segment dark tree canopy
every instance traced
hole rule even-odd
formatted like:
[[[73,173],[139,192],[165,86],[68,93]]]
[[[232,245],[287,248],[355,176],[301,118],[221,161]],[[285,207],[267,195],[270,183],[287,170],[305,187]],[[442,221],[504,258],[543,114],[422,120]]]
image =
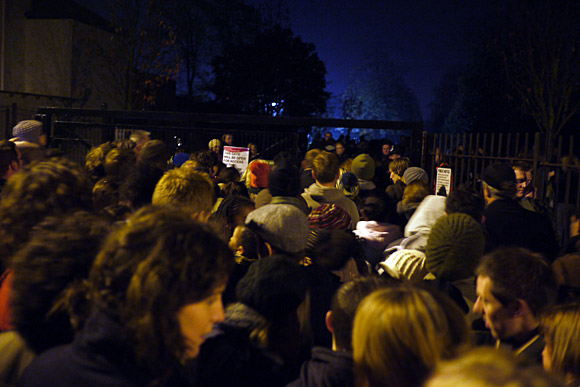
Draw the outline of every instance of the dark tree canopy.
[[[417,98],[408,85],[400,68],[390,61],[386,54],[378,53],[372,57],[354,73],[353,78],[341,97],[341,113],[343,118],[381,120],[406,121],[421,121],[421,114]]]
[[[292,31],[286,28],[274,27],[259,34],[250,43],[233,43],[224,48],[223,54],[213,60],[214,80],[212,91],[216,97],[216,102],[227,106],[231,111],[258,114],[280,114],[290,116],[309,116],[324,113],[329,94],[326,90],[326,69],[324,63],[319,59],[313,44],[303,42],[300,37],[295,37]]]

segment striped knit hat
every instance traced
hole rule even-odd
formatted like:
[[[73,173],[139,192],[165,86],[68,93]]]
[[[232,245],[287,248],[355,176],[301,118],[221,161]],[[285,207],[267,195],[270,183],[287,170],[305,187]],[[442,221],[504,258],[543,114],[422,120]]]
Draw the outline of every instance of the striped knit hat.
[[[308,217],[309,228],[317,228],[331,230],[346,230],[350,229],[351,218],[347,212],[335,204],[331,204],[325,203],[314,209]]]
[[[403,277],[410,281],[415,282],[421,281],[429,271],[424,267],[426,258],[424,253],[418,250],[404,249],[403,250],[399,250],[393,253],[384,261],[379,263],[380,269],[387,272],[392,278],[399,278]]]

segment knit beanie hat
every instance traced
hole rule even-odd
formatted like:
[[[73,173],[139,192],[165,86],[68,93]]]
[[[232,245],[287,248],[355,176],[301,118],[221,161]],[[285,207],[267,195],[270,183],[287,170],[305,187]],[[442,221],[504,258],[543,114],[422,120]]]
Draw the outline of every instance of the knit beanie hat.
[[[298,170],[295,166],[288,164],[284,164],[280,166],[273,168],[270,173],[269,178],[268,187],[272,196],[283,196],[296,197],[300,192],[300,175]]]
[[[263,161],[259,160],[255,160],[249,165],[250,175],[250,187],[257,188],[268,188],[270,169],[271,169],[269,164]]]
[[[515,173],[513,169],[509,164],[505,163],[495,163],[485,168],[482,176],[482,180],[490,186],[497,189],[501,189],[505,183],[514,184],[515,186],[516,182]]]
[[[360,154],[352,161],[351,170],[359,179],[364,180],[370,181],[373,179],[375,172],[375,161],[370,155],[366,154]]]
[[[443,280],[452,281],[464,279],[474,275],[474,271],[484,253],[485,239],[482,226],[467,214],[455,213],[450,215],[440,217],[433,226],[429,235],[426,248],[426,268],[439,279]]]
[[[337,184],[337,188],[341,190],[345,196],[352,200],[358,196],[359,190],[359,183],[356,175],[351,172],[345,172],[341,177]]]
[[[251,264],[246,274],[238,283],[236,287],[236,297],[238,301],[254,309],[268,319],[273,320],[295,310],[305,298],[308,283],[304,272],[304,268],[286,257],[279,255],[274,255],[257,261]]]
[[[404,172],[402,178],[404,183],[408,185],[410,183],[415,180],[422,180],[427,183],[428,183],[428,176],[426,172],[422,169],[418,167],[408,167]]]
[[[210,140],[208,145],[209,149],[211,149],[216,146],[221,146],[221,144],[220,140],[216,139],[211,139],[213,140]]]
[[[33,143],[39,143],[39,139],[42,134],[42,129],[43,125],[40,121],[34,120],[26,120],[18,123],[13,129],[12,133],[14,137],[18,137],[21,141],[25,141]]]
[[[332,230],[349,230],[350,228],[351,218],[345,210],[335,204],[331,204],[325,203],[314,209],[312,211],[308,217],[309,228],[316,228]]]
[[[402,276],[408,280],[413,282],[417,282],[422,280],[428,272],[425,267],[425,254],[419,250],[403,249],[393,253],[384,261],[379,263],[380,268],[387,272],[391,277],[398,278]]]
[[[268,204],[251,212],[246,218],[246,225],[263,239],[279,250],[289,253],[299,253],[305,249],[308,235],[308,223],[306,215],[295,206],[288,204]]]

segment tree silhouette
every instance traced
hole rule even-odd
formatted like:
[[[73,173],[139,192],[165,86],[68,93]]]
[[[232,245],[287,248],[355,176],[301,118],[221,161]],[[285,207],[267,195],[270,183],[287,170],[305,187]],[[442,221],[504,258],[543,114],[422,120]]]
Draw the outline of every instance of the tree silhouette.
[[[329,94],[326,90],[325,69],[324,63],[319,59],[313,44],[303,42],[301,38],[295,36],[290,29],[278,26],[261,32],[251,42],[231,43],[225,47],[222,54],[213,60],[214,82],[211,91],[215,94],[217,102],[226,106],[232,111],[259,114],[279,114],[291,116],[310,116],[325,112]]]

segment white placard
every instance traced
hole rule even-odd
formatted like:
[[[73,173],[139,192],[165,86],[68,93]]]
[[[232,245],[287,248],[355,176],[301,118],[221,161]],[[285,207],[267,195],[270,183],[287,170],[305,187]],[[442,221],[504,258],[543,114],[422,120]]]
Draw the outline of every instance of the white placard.
[[[240,173],[242,176],[247,167],[249,162],[249,148],[228,146],[224,146],[223,151],[223,155],[222,162],[228,167],[234,166]]]
[[[451,176],[452,171],[451,168],[445,168],[439,167],[437,170],[436,185],[435,194],[438,195],[440,190],[443,185],[445,188],[446,195],[450,194],[451,186]]]

